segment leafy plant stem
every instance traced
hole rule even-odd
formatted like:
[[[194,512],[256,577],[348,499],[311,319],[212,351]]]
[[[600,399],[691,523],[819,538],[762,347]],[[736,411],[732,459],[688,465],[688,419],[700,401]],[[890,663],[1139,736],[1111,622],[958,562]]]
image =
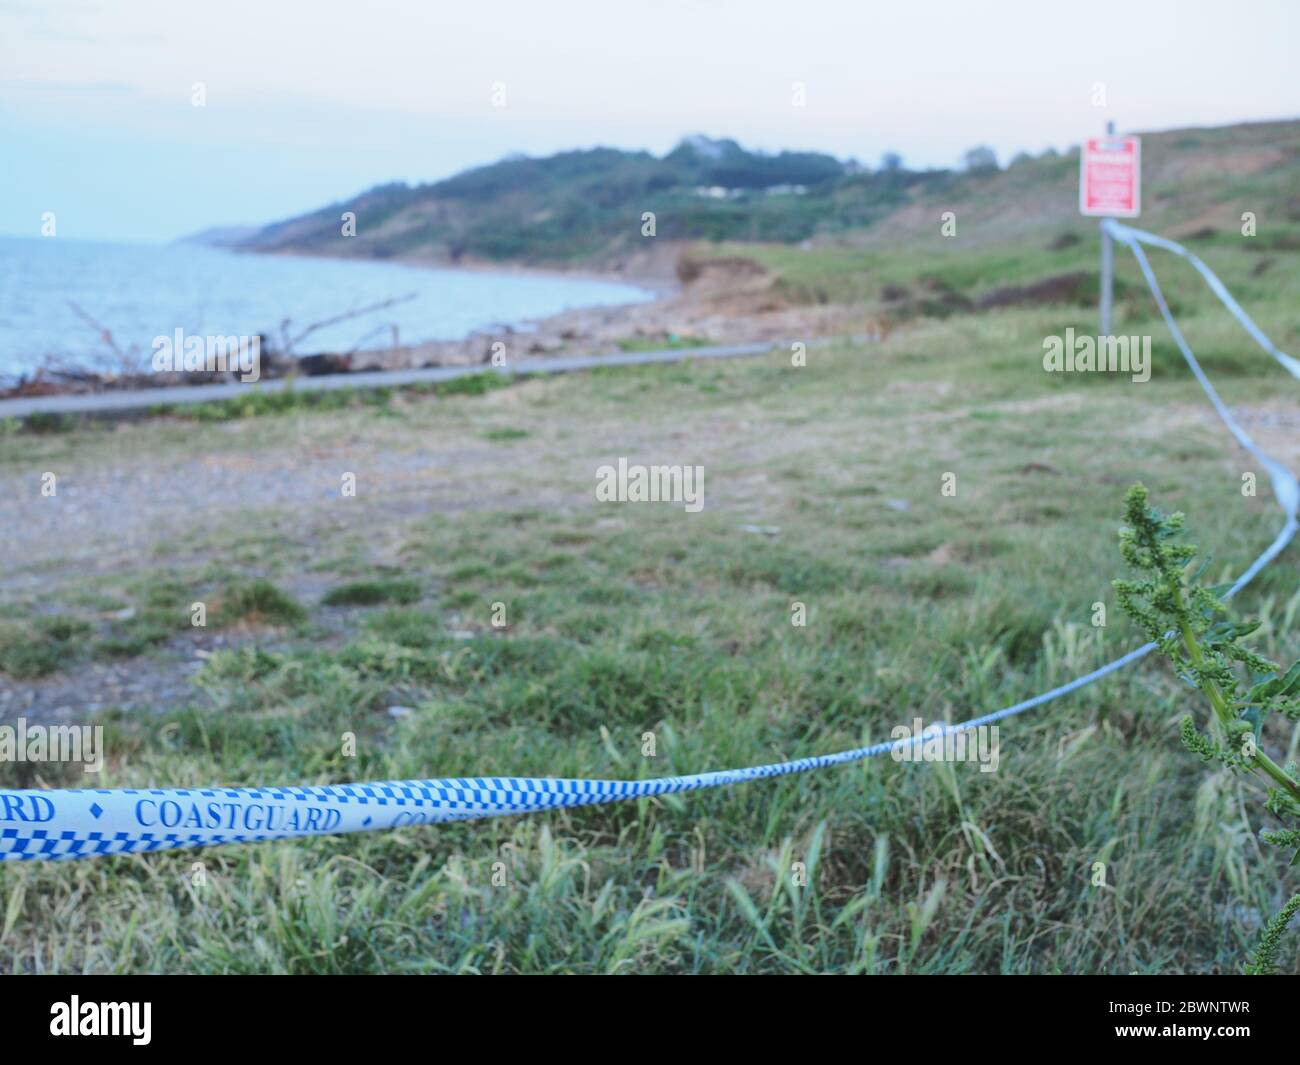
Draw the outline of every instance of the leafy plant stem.
[[[1300,784],[1290,778],[1283,769],[1258,746],[1254,752],[1254,763],[1292,796],[1300,800]],[[1222,733],[1226,736],[1232,716],[1226,700],[1216,682],[1208,679],[1204,685],[1204,690],[1212,705]],[[1180,627],[1183,643],[1194,666],[1199,668],[1203,663],[1203,655],[1198,641],[1187,623],[1183,622]]]

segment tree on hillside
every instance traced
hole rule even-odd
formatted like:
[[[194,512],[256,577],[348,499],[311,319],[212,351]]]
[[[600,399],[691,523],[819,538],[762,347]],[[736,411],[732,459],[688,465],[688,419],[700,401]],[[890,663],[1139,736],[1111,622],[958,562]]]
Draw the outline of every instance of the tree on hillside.
[[[896,171],[902,169],[903,165],[903,157],[898,153],[891,151],[883,153],[881,160],[881,169],[885,171]]]
[[[966,170],[973,172],[997,170],[998,164],[995,151],[990,147],[982,145],[971,148],[963,154],[963,162]]]

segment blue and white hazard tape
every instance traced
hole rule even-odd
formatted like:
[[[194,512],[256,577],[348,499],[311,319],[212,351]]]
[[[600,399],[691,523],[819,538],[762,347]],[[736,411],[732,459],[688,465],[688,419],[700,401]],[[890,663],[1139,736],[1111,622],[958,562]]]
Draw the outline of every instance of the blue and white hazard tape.
[[[0,790],[0,860],[69,859],[111,854],[129,854],[487,818],[677,794],[783,776],[866,760],[923,741],[920,736],[835,753],[747,768],[637,781],[494,777],[270,788]],[[1112,236],[1132,249],[1174,339],[1217,412],[1239,442],[1266,467],[1286,523],[1271,544],[1236,581],[1228,595],[1238,592],[1284,549],[1297,532],[1300,483],[1286,466],[1261,450],[1234,419],[1203,372],[1172,316],[1140,244],[1160,246],[1190,260],[1255,341],[1299,379],[1300,362],[1279,351],[1235,302],[1209,268],[1179,245],[1109,220],[1104,223]],[[1019,703],[946,729],[963,732],[1002,720],[1071,693],[1148,655],[1155,647],[1151,642],[1069,683]]]

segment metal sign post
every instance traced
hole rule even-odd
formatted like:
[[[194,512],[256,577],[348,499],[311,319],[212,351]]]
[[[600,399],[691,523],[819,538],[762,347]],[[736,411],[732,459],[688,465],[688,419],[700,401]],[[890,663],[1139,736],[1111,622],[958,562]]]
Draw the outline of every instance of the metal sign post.
[[[1114,254],[1113,241],[1105,227],[1105,218],[1100,223],[1100,276],[1099,337],[1112,337],[1113,276]]]

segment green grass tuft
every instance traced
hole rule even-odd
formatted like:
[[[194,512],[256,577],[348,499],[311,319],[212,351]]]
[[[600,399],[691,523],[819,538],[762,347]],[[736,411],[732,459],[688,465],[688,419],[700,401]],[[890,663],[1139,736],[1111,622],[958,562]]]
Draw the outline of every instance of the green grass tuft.
[[[307,620],[307,611],[294,598],[267,579],[255,579],[250,581],[233,583],[224,590],[217,601],[214,613],[217,625],[229,625],[240,623],[279,625],[295,625]]]
[[[420,583],[412,579],[374,579],[349,582],[330,589],[322,599],[323,604],[329,606],[366,606],[384,603],[409,604],[419,601],[422,593]]]

